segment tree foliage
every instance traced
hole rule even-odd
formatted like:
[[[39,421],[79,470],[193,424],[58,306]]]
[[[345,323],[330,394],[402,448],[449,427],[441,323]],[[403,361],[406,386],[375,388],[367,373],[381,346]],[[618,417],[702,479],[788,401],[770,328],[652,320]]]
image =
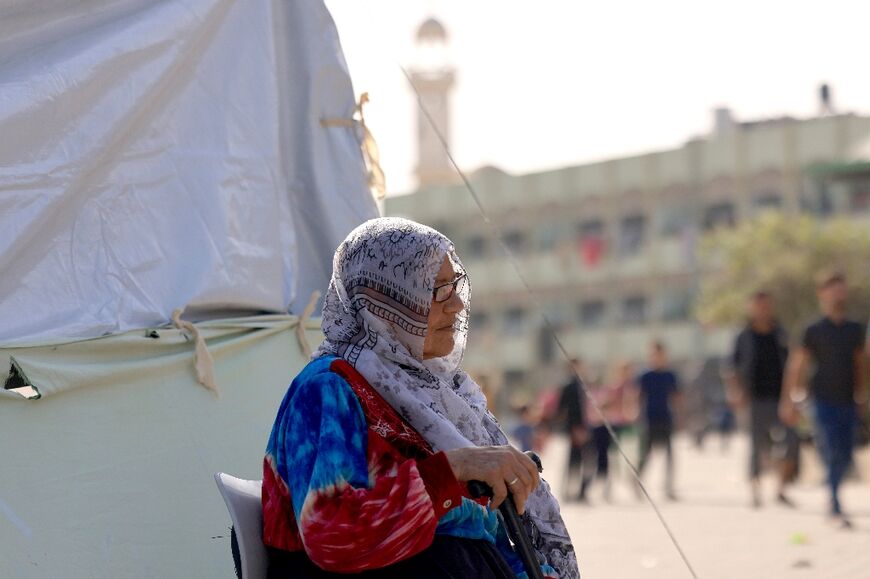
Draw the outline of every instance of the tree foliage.
[[[723,229],[711,233],[702,240],[700,252],[703,269],[700,292],[696,308],[699,319],[706,324],[737,324],[744,320],[748,295],[761,289],[769,291],[775,301],[779,319],[794,337],[799,328],[818,314],[814,277],[822,269],[836,269],[845,273],[848,278],[850,315],[865,323],[870,312],[870,227],[867,222],[853,219],[819,220],[805,215],[791,216],[780,213],[767,213],[734,229]]]

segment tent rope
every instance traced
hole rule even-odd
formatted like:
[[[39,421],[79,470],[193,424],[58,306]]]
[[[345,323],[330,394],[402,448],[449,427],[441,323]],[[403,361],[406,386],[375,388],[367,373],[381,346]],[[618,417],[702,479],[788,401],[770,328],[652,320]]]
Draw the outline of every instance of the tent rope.
[[[355,129],[359,126],[362,130],[362,135],[360,139],[360,146],[368,172],[368,182],[370,190],[378,201],[382,201],[386,194],[386,187],[385,174],[380,164],[380,155],[378,145],[365,121],[364,112],[364,107],[369,101],[369,94],[365,92],[360,95],[359,100],[354,109],[354,118],[324,118],[320,120],[321,127],[341,127]]]
[[[584,382],[570,362],[571,357],[558,334],[548,315],[544,312],[541,301],[528,282],[515,256],[505,242],[500,227],[487,213],[478,195],[465,174],[459,167],[446,140],[423,102],[422,97],[411,76],[403,66],[398,65],[416,95],[417,104],[440,143],[451,164],[461,179],[472,198],[483,220],[495,237],[524,287],[525,292],[542,318],[547,331],[551,335],[580,386],[607,430],[615,446],[623,460],[628,466],[638,486],[651,506],[692,577],[699,578],[678,540],[640,478],[638,471],[623,449],[611,424]]]
[[[301,350],[306,357],[310,358],[313,352],[313,350],[308,340],[305,332],[307,323],[312,315],[321,295],[319,291],[315,290],[312,294],[308,303],[299,318],[296,328],[297,339]]]
[[[198,382],[207,389],[213,392],[217,398],[221,396],[217,387],[214,368],[214,360],[208,348],[207,343],[199,328],[191,322],[181,319],[184,308],[174,309],[171,318],[174,327],[188,334],[195,342],[194,365]],[[314,291],[311,296],[307,305],[298,319],[296,326],[296,333],[300,349],[306,357],[310,357],[313,351],[305,333],[306,326],[313,313],[321,295],[320,291]]]
[[[206,341],[199,329],[191,322],[180,319],[185,308],[180,308],[173,311],[171,318],[174,326],[183,332],[188,332],[195,342],[194,364],[198,382],[207,389],[213,392],[217,398],[220,396],[216,383],[214,369],[214,361],[207,347]]]

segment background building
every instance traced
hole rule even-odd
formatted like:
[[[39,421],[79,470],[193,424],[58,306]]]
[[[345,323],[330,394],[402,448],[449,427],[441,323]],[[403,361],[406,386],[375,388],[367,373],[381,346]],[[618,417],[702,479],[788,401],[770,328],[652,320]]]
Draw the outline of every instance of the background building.
[[[763,211],[809,212],[821,215],[848,214],[870,221],[870,117],[834,113],[827,86],[820,91],[820,115],[806,120],[787,117],[739,123],[727,108],[714,111],[714,127],[709,135],[692,139],[680,148],[515,176],[492,166],[479,169],[469,177],[489,216],[499,229],[503,243],[516,256],[520,270],[541,303],[534,305],[491,227],[486,225],[465,185],[424,182],[414,194],[387,198],[386,214],[409,217],[437,228],[454,240],[474,283],[472,334],[464,367],[496,390],[547,386],[560,379],[563,359],[544,324],[541,312],[552,322],[569,354],[582,356],[599,376],[615,360],[642,361],[648,344],[654,339],[664,340],[675,363],[690,375],[699,371],[703,361],[720,357],[730,349],[734,328],[704,328],[692,318],[693,301],[704,265],[696,257],[697,242],[704,233],[716,227],[730,227]],[[420,129],[420,154],[425,157],[430,136]],[[448,83],[439,100],[447,103]]]

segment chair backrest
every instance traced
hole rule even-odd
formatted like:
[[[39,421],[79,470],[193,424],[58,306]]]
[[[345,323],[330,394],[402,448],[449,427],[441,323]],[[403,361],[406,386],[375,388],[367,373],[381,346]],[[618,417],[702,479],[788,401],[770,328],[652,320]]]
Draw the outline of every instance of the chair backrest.
[[[267,574],[268,554],[262,540],[263,521],[261,499],[262,481],[240,479],[219,471],[214,476],[219,490],[225,502],[233,524],[239,548],[242,579],[265,579]]]

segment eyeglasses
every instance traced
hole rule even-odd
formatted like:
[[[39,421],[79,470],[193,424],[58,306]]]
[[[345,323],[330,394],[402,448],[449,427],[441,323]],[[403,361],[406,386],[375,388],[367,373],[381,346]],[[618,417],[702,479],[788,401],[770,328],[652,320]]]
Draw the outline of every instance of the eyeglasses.
[[[467,274],[462,274],[452,281],[435,287],[433,291],[433,297],[435,302],[440,303],[445,302],[451,298],[455,292],[460,282],[466,279]]]

